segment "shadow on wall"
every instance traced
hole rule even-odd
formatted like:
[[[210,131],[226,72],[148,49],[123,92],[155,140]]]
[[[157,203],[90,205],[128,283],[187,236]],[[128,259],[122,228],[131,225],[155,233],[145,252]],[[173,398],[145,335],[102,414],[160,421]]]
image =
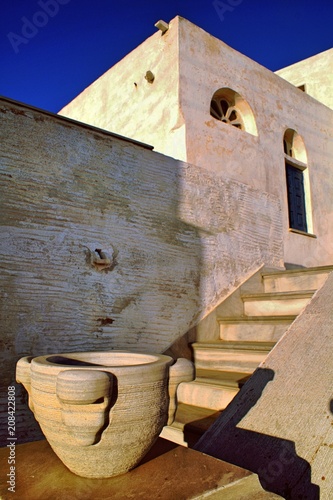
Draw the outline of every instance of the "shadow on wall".
[[[294,442],[255,432],[237,427],[243,418],[257,402],[260,398],[265,387],[274,377],[274,372],[269,369],[258,368],[236,397],[208,431],[201,438],[194,448],[199,451],[247,469],[257,474],[264,489],[277,494],[288,500],[318,500],[320,496],[320,486],[311,483],[311,467],[309,463],[297,455]]]
[[[281,213],[277,199],[238,182],[213,175],[196,166],[183,163],[151,151],[149,146],[141,146],[100,131],[2,99],[0,106],[1,175],[0,196],[2,204],[0,223],[6,230],[0,242],[0,290],[3,294],[0,309],[2,335],[0,342],[3,375],[0,388],[0,406],[7,408],[8,386],[15,386],[15,364],[20,357],[62,353],[122,349],[139,352],[163,352],[177,341],[247,276],[252,274],[264,263],[279,266],[282,261]],[[21,443],[42,438],[27,404],[25,392],[17,386],[16,399],[17,424],[16,433]],[[0,443],[7,444],[7,412],[0,412]],[[18,139],[13,146],[13,132]]]
[[[16,437],[22,443],[43,438],[38,425],[28,407],[26,391],[15,383],[15,365],[20,357],[71,352],[126,350],[144,352],[157,352],[165,349],[188,329],[200,309],[201,236],[198,229],[180,219],[178,209],[183,189],[178,185],[182,178],[181,163],[150,151],[150,147],[144,147],[77,124],[69,124],[64,119],[6,102],[0,105],[1,122],[0,133],[1,147],[0,158],[1,175],[0,196],[2,204],[0,224],[5,230],[0,246],[1,271],[0,276],[0,311],[1,321],[0,358],[3,369],[0,390],[0,446],[7,445],[7,408],[8,386],[16,386]],[[10,130],[14,130],[19,140],[13,148]]]

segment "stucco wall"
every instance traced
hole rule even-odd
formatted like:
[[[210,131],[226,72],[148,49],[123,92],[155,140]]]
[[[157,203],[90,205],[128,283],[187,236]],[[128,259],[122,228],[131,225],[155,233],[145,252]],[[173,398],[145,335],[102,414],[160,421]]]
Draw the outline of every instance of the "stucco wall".
[[[14,384],[16,360],[22,356],[86,350],[107,350],[116,348],[160,352],[165,350],[245,279],[264,263],[273,267],[282,267],[281,212],[277,198],[227,178],[216,179],[198,167],[177,161],[102,131],[75,123],[69,120],[5,100],[0,100],[1,169],[0,218],[1,225],[0,258],[1,323],[2,401],[6,398],[7,387]],[[23,397],[18,389],[17,405],[18,435],[31,439],[36,435]],[[110,266],[104,269],[92,261],[99,256],[97,250],[105,252],[110,260]],[[2,432],[6,432],[6,425],[1,425]]]
[[[296,86],[305,85],[305,92],[331,109],[333,109],[333,94],[332,90],[333,86],[333,48],[315,55],[307,59],[298,62],[294,64],[276,71],[276,74]]]
[[[286,263],[301,265],[308,267],[329,264],[333,261],[332,229],[333,225],[333,172],[332,168],[333,146],[333,112],[276,75],[184,19],[179,19],[180,97],[181,108],[186,126],[186,161],[201,166],[217,176],[227,176],[261,190],[279,196],[283,214],[284,259]],[[296,130],[301,136],[305,145],[310,182],[311,204],[308,208],[310,232],[317,238],[289,232],[289,224],[283,143],[283,137],[287,127]],[[210,101],[215,91],[224,87],[231,88],[240,94],[251,106],[257,127],[257,135],[253,135],[217,120],[210,115]]]

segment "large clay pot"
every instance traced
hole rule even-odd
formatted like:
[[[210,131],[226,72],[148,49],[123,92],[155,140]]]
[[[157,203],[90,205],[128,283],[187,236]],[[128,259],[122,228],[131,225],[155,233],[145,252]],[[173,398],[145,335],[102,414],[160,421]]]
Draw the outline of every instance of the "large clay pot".
[[[25,357],[18,361],[16,373],[17,381],[23,384],[29,393],[29,405],[54,451],[67,467],[77,475],[94,478],[109,477],[124,473],[137,465],[155,441],[168,419],[169,397],[169,385],[172,400],[175,396],[175,386],[182,380],[192,379],[193,372],[192,363],[182,359],[172,367],[173,359],[165,355],[132,353],[124,351],[102,352],[68,353],[31,358]],[[169,417],[170,423],[176,401],[172,401]]]

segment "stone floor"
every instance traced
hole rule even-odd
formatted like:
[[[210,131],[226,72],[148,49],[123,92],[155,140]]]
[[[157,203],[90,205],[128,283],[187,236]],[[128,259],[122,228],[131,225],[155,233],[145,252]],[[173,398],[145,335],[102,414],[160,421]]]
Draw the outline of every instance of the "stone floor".
[[[8,490],[5,477],[9,470],[8,460],[9,448],[0,448],[0,469],[2,474],[0,490],[0,498],[4,500],[16,498],[23,500],[104,500],[108,499],[117,500],[197,500],[205,498],[231,500],[258,500],[282,498],[262,490],[256,475],[246,470],[206,455],[159,438],[141,464],[127,474],[107,479],[86,479],[75,475],[66,468],[54,453],[46,441],[40,441],[16,446],[15,494]]]

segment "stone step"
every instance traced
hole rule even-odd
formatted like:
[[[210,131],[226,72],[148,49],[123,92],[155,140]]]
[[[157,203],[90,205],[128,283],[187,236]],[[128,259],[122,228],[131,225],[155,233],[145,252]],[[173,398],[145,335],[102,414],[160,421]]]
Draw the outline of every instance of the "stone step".
[[[169,426],[164,427],[161,436],[183,446],[192,447],[208,429],[228,405],[244,384],[311,299],[316,290],[321,287],[328,275],[333,269],[333,265],[314,269],[266,272],[262,275],[265,291],[260,293],[245,293],[240,295],[243,303],[243,311],[238,307],[237,312],[230,306],[228,315],[239,314],[239,317],[218,317],[220,340],[213,341],[197,342],[192,344],[197,378],[193,381],[180,384],[177,391],[178,403],[174,422]],[[244,493],[254,500],[265,497],[267,493],[254,488],[253,479],[248,479],[242,483],[233,485],[228,492],[230,499],[238,497]],[[268,494],[267,498],[280,498],[272,494]],[[228,498],[226,489],[223,497]]]
[[[262,316],[254,316],[256,317],[236,318],[220,318],[218,319],[220,331],[220,339],[226,341],[248,341],[273,342],[277,342],[297,316]]]
[[[204,433],[215,421],[221,413],[220,411],[179,403],[177,409],[174,422],[170,425],[164,427],[160,436],[173,442],[187,446],[193,446]]]
[[[318,267],[305,269],[295,269],[283,271],[270,272],[262,274],[265,292],[279,292],[292,291],[311,290],[320,288],[326,279],[329,273],[333,271],[333,266],[322,266]]]
[[[219,411],[225,408],[239,391],[239,388],[235,387],[225,386],[218,381],[211,383],[194,380],[190,382],[184,382],[179,385],[177,391],[177,395],[178,403],[184,403],[188,405],[204,407],[213,410]]]
[[[212,384],[218,384],[235,389],[240,389],[244,385],[251,375],[251,374],[243,372],[231,371],[212,370],[202,369],[196,369],[196,381],[201,383]]]
[[[236,395],[239,390],[249,378],[251,374],[243,372],[234,372],[215,370],[206,370],[198,368],[196,371],[196,378],[191,382],[183,382],[179,387],[177,391],[177,396],[178,402],[192,407],[198,407],[207,412],[213,410],[219,411],[224,409]],[[183,421],[181,412],[181,421]]]
[[[244,314],[247,316],[285,316],[298,315],[310,301],[316,290],[307,290],[302,292],[279,292],[242,295],[242,298],[244,306]]]
[[[214,342],[196,343],[192,344],[196,369],[215,370],[225,372],[233,372],[251,374],[266,357],[275,344],[274,342],[227,342],[222,340]]]
[[[176,427],[172,425],[168,425],[164,426],[159,436],[159,437],[180,445],[187,447],[193,447],[201,436],[196,435],[192,437],[188,435],[185,439],[184,431],[180,428]]]
[[[213,409],[199,407],[199,406],[188,405],[184,403],[178,403],[174,422],[170,425],[164,427],[160,436],[176,443],[180,444],[184,444],[187,446],[193,446],[198,440],[215,421],[220,416],[221,412]]]
[[[195,406],[180,403],[177,408],[176,416],[174,426],[182,429],[186,426],[198,434],[203,434],[215,421],[221,413],[221,411]]]

